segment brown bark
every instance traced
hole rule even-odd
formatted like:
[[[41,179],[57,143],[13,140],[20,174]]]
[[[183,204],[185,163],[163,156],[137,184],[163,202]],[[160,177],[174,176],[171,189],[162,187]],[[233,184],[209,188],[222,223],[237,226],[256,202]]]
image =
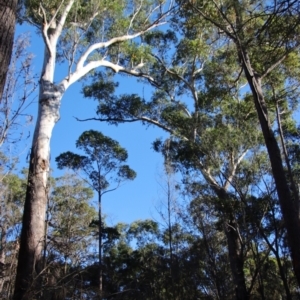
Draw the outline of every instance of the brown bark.
[[[15,30],[16,18],[17,6],[18,0],[0,0],[0,101],[1,103],[4,88],[6,79],[6,76],[10,62],[12,53],[13,43]]]

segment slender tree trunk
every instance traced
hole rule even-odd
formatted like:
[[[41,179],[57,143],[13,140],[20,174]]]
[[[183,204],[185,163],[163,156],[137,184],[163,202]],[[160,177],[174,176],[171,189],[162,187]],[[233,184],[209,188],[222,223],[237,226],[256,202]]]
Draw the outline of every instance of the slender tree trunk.
[[[103,283],[102,281],[103,277],[102,258],[102,209],[101,204],[102,206],[101,199],[101,191],[99,191],[98,194],[99,208],[98,212],[99,216],[99,300],[102,300],[103,294]]]
[[[284,169],[280,149],[268,118],[268,112],[263,94],[261,80],[259,76],[253,72],[247,52],[243,49],[239,49],[239,54],[247,80],[251,89],[260,124],[263,134],[269,157],[275,182],[277,192],[283,217],[287,231],[288,242],[291,253],[292,261],[294,270],[299,287],[300,285],[300,227],[299,212],[298,210],[299,204],[294,200],[298,198],[293,196],[287,180],[286,173]]]
[[[18,0],[0,0],[0,67],[0,101],[1,103],[4,88],[5,84],[6,76],[10,62],[12,53],[14,36],[15,30],[16,18],[17,6]]]
[[[173,282],[175,281],[174,274],[174,263],[173,246],[172,225],[172,220],[171,216],[172,212],[172,203],[171,182],[171,166],[170,166],[168,161],[166,161],[166,165],[165,170],[167,178],[167,211],[168,217],[167,221],[168,231],[169,243],[169,247],[170,257],[169,255],[170,261],[170,274],[171,284],[173,299],[176,300],[177,298],[177,282]]]
[[[49,169],[50,140],[54,126],[59,118],[59,108],[61,99],[64,92],[63,87],[53,85],[51,82],[41,79],[40,87],[39,108],[38,116],[32,144],[30,159],[28,181],[23,218],[23,225],[21,233],[20,246],[16,279],[14,298],[15,300],[24,299],[31,299],[30,294],[33,282],[41,271],[45,236],[45,218],[47,202],[47,185]]]
[[[237,300],[245,300],[249,299],[246,287],[245,280],[244,269],[243,271],[244,266],[243,251],[242,245],[239,237],[237,224],[232,220],[225,223],[225,232],[227,240],[229,256],[229,259],[235,287],[236,297]]]
[[[246,300],[250,298],[247,291],[244,270],[244,258],[243,247],[239,232],[238,224],[235,221],[233,215],[229,212],[227,212],[222,216],[224,224],[224,228],[227,241],[228,251],[231,270],[235,287],[236,297],[237,300]],[[224,188],[214,186],[215,192],[220,199],[224,205],[230,205],[229,201],[231,200],[231,197]]]
[[[0,227],[1,232],[0,243],[1,243],[0,246],[0,295],[2,292],[5,281],[7,277],[5,263],[6,265],[6,257],[5,253],[6,243],[7,230],[7,226],[6,224],[2,224]]]

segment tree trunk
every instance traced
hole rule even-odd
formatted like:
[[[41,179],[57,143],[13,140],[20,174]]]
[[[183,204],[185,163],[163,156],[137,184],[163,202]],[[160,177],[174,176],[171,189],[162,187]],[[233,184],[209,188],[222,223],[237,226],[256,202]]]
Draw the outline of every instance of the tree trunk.
[[[0,246],[0,295],[1,295],[6,278],[7,277],[5,263],[6,265],[6,252],[5,254],[7,230],[7,226],[6,224],[2,224],[0,227],[1,232],[0,243],[1,243]]]
[[[249,299],[246,287],[245,280],[244,269],[243,271],[244,266],[243,251],[241,242],[239,237],[237,224],[232,220],[224,224],[228,247],[229,259],[235,287],[236,297],[237,300],[245,300]]]
[[[227,242],[228,252],[229,259],[231,272],[235,289],[236,300],[246,300],[250,298],[247,291],[244,270],[244,259],[243,246],[239,234],[238,224],[234,221],[234,217],[229,218],[230,213],[224,213],[223,217],[224,229]],[[224,189],[221,189],[216,192],[221,201],[226,205],[230,196],[227,193]]]
[[[1,65],[0,72],[0,101],[1,103],[4,88],[5,84],[6,76],[10,62],[12,53],[14,36],[15,30],[16,18],[17,6],[18,0],[0,0],[0,67]]]
[[[299,210],[298,211],[299,204],[294,200],[298,198],[293,196],[287,180],[286,173],[284,169],[280,149],[268,118],[268,112],[262,90],[261,80],[259,76],[253,72],[247,52],[243,49],[239,49],[239,54],[247,80],[251,89],[260,124],[263,134],[269,157],[275,182],[276,188],[285,225],[287,232],[288,242],[291,253],[292,261],[294,270],[299,287],[300,285],[300,231]]]
[[[102,300],[103,294],[103,276],[102,257],[102,202],[101,200],[102,196],[101,191],[98,191],[98,202],[99,208],[98,206],[99,224],[99,300]]]
[[[30,295],[32,289],[35,285],[38,276],[42,270],[42,260],[45,237],[45,219],[47,200],[47,185],[49,169],[50,140],[54,126],[59,118],[59,111],[60,103],[64,90],[62,86],[56,86],[46,80],[41,79],[40,86],[39,109],[37,121],[32,144],[29,167],[28,183],[27,188],[23,218],[23,225],[21,233],[20,246],[16,279],[14,298],[15,300],[24,299],[32,299]]]
[[[222,216],[224,224],[224,228],[227,241],[229,259],[230,263],[231,271],[233,277],[233,281],[235,286],[236,298],[238,300],[246,300],[250,298],[247,292],[244,270],[243,248],[239,233],[238,224],[234,220],[234,216],[233,218],[234,211],[230,212],[230,205],[231,197],[225,189],[221,187],[214,186],[214,190],[217,195],[221,201],[227,208],[226,212]],[[225,210],[221,208],[220,211]]]

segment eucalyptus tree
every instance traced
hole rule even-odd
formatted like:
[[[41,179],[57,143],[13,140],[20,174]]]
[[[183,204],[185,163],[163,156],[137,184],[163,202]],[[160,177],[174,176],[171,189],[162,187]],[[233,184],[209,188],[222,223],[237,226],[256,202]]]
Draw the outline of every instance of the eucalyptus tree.
[[[261,147],[265,144],[269,155],[277,190],[288,232],[293,236],[289,238],[293,258],[300,254],[299,247],[298,194],[291,171],[285,172],[285,166],[288,170],[289,162],[286,154],[283,162],[274,130],[275,111],[277,106],[277,123],[283,125],[284,130],[278,130],[283,138],[288,127],[297,132],[291,116],[298,96],[299,59],[298,54],[299,9],[297,1],[268,2],[263,4],[259,1],[229,1],[222,2],[214,1],[178,1],[181,5],[181,9],[174,18],[174,28],[182,34],[178,37],[171,31],[147,34],[144,40],[153,47],[152,82],[157,89],[150,102],[135,95],[116,97],[106,97],[97,90],[97,84],[106,87],[102,77],[98,83],[85,88],[85,95],[99,99],[98,113],[100,118],[92,118],[112,123],[139,121],[157,126],[171,133],[171,143],[157,143],[155,145],[166,152],[168,144],[174,149],[174,157],[181,160],[187,166],[196,166],[201,172],[203,178],[222,202],[227,203],[232,212],[223,219],[232,220],[223,224],[230,229],[224,232],[229,236],[231,230],[236,239],[236,255],[230,255],[231,259],[238,258],[235,262],[231,261],[233,276],[237,286],[237,298],[246,299],[245,279],[243,279],[243,249],[245,245],[237,234],[239,230],[235,221],[236,215],[233,203],[237,200],[251,199],[247,193],[247,183],[237,179],[237,171],[243,167],[243,161],[260,161]],[[255,196],[260,195],[258,181],[270,176],[269,171],[259,178],[251,171],[252,185],[256,185]],[[298,259],[295,259],[294,266],[296,272]],[[216,210],[225,212],[220,205]],[[250,85],[251,94],[245,86]],[[259,134],[259,124],[263,130]],[[258,94],[264,97],[257,100]],[[256,116],[258,110],[259,120]]]
[[[84,156],[70,152],[65,152],[59,155],[56,159],[59,168],[69,168],[75,170],[80,170],[85,174],[90,185],[97,193],[98,195],[99,241],[99,285],[100,297],[102,300],[102,272],[103,274],[102,265],[102,197],[105,193],[113,191],[119,187],[121,183],[127,180],[132,180],[136,177],[136,173],[129,166],[124,164],[126,162],[128,155],[126,150],[119,145],[119,143],[104,135],[100,132],[90,130],[83,133],[76,142],[76,147],[84,152]]]
[[[10,0],[12,1],[1,0],[0,3],[0,63],[1,67],[0,74],[0,103],[1,101],[6,79],[6,77],[9,66],[11,60],[15,30],[17,15],[18,0]]]
[[[295,106],[299,93],[297,89],[299,85],[299,57],[300,7],[298,1],[247,1],[229,0],[227,1],[193,1],[187,2],[179,1],[182,5],[182,9],[192,15],[190,19],[186,24],[205,20],[215,27],[224,43],[235,50],[235,64],[240,70],[240,76],[243,73],[251,92],[252,98],[263,135],[269,158],[284,221],[287,230],[288,242],[290,248],[295,275],[300,286],[300,231],[299,208],[299,193],[290,168],[284,145],[281,150],[272,121],[272,112],[277,110],[281,120],[287,122],[289,115]],[[284,143],[279,121],[278,130],[281,134],[282,145]]]
[[[23,18],[35,26],[43,39],[45,48],[44,53],[44,62],[39,83],[38,115],[31,150],[27,191],[25,205],[17,276],[16,283],[15,300],[23,297],[32,280],[40,271],[39,263],[43,247],[45,211],[47,199],[47,180],[49,169],[49,147],[53,128],[60,117],[59,112],[62,97],[69,86],[93,70],[101,67],[109,69],[115,72],[123,72],[135,76],[146,76],[143,69],[146,65],[148,58],[148,48],[144,47],[137,38],[149,31],[165,23],[173,1],[162,1],[158,0],[142,1],[131,0],[119,1],[94,0],[90,1],[80,0],[58,0],[52,1],[26,0]],[[58,61],[64,63],[59,67],[58,82],[55,73]],[[139,53],[137,62],[135,58],[135,51]]]
[[[176,31],[183,35],[177,37],[174,31],[150,33],[146,35],[144,41],[155,49],[151,70],[152,82],[156,88],[150,101],[143,99],[137,95],[111,96],[103,91],[113,88],[113,83],[105,81],[101,76],[92,85],[85,87],[84,92],[87,97],[94,97],[99,101],[98,112],[99,117],[93,119],[107,121],[112,124],[137,121],[157,126],[170,133],[170,139],[164,142],[159,140],[154,143],[154,148],[169,156],[177,170],[190,170],[192,182],[197,181],[208,184],[211,193],[218,197],[211,197],[211,208],[218,211],[226,236],[232,273],[240,299],[247,299],[246,282],[243,271],[243,266],[249,240],[241,238],[238,217],[237,206],[243,209],[246,192],[242,194],[244,183],[236,180],[237,173],[244,159],[251,161],[256,159],[256,153],[262,144],[262,138],[258,130],[258,123],[255,117],[253,105],[247,96],[240,93],[240,89],[244,81],[236,81],[235,75],[228,72],[234,64],[234,57],[229,55],[225,58],[226,64],[220,66],[217,62],[218,57],[224,57],[225,51],[218,39],[213,38],[216,33],[212,26],[204,22],[194,25],[189,32],[179,21],[174,25]]]

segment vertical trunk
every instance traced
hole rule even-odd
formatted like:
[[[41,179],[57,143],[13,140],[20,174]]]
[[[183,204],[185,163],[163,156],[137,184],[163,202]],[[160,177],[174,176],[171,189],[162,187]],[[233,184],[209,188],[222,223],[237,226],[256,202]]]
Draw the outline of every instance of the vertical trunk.
[[[177,281],[176,284],[176,288],[175,290],[174,279],[174,268],[173,249],[173,243],[172,228],[171,211],[172,207],[171,200],[172,202],[171,188],[170,179],[170,175],[168,172],[168,166],[166,167],[167,181],[167,203],[168,219],[167,223],[168,229],[169,241],[170,261],[170,268],[171,284],[173,299],[176,300],[177,298]]]
[[[298,198],[293,196],[287,180],[286,173],[284,169],[280,149],[268,118],[268,113],[263,94],[261,81],[258,75],[254,74],[247,53],[244,49],[239,49],[239,55],[243,64],[243,68],[248,82],[251,89],[254,101],[264,138],[270,161],[277,192],[284,221],[287,232],[288,242],[291,253],[292,260],[294,271],[299,285],[300,287],[300,228],[299,213],[298,209],[299,205],[294,199]]]
[[[224,205],[227,205],[227,211],[222,218],[224,223],[224,228],[227,241],[228,251],[231,270],[235,287],[236,297],[237,300],[246,300],[250,298],[247,292],[244,270],[244,258],[243,247],[239,232],[238,224],[234,220],[234,216],[233,218],[234,211],[230,212],[230,205],[231,197],[224,188],[214,186],[214,190],[217,195],[220,199]]]
[[[17,6],[18,0],[0,0],[0,67],[1,65],[0,72],[0,102],[1,102],[7,73],[11,58],[13,45],[14,35],[15,30],[16,18]]]
[[[240,239],[238,233],[238,227],[235,222],[231,220],[231,221],[225,224],[225,232],[227,240],[229,256],[230,263],[231,269],[233,275],[233,279],[235,287],[236,297],[237,300],[245,300],[249,299],[246,287],[245,280],[244,272],[243,267],[244,269],[243,251]]]
[[[6,258],[5,252],[6,242],[7,230],[7,226],[6,224],[2,224],[0,227],[1,232],[0,233],[1,234],[0,241],[1,245],[0,243],[0,294],[2,293],[3,287],[7,276],[5,268]]]
[[[98,192],[99,209],[98,214],[99,212],[99,299],[102,300],[103,292],[102,279],[103,275],[102,262],[102,209],[101,204],[101,192],[102,191]]]
[[[30,293],[34,282],[41,271],[42,267],[42,255],[44,247],[45,233],[45,219],[47,200],[47,184],[49,168],[49,162],[50,140],[55,123],[59,120],[59,111],[60,101],[64,91],[63,87],[59,86],[54,86],[51,82],[41,79],[40,87],[39,108],[38,116],[32,144],[30,159],[28,181],[23,218],[23,224],[21,233],[20,246],[16,279],[14,298],[15,300],[24,299],[31,299]]]

